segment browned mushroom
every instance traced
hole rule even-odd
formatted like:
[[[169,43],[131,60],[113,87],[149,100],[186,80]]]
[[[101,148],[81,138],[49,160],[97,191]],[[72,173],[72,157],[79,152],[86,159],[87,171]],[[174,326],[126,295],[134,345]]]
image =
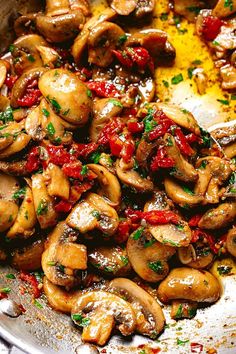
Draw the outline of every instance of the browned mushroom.
[[[104,345],[108,340],[115,325],[118,324],[117,329],[125,336],[131,335],[134,331],[136,326],[136,320],[134,311],[131,305],[120,297],[116,295],[103,291],[90,291],[78,297],[72,309],[72,320],[79,326],[83,326],[82,339],[83,341],[88,342],[95,343],[99,345]],[[86,326],[82,325],[86,322]]]
[[[171,304],[171,312],[170,314],[171,318],[177,320],[185,318],[193,318],[196,314],[197,310],[197,306],[198,306],[197,302],[180,300],[173,300]]]
[[[202,217],[197,225],[201,228],[206,229],[211,229],[213,230],[222,228],[228,226],[231,222],[235,220],[236,214],[236,202],[232,201],[231,201],[219,204],[216,208],[208,210]]]
[[[178,249],[178,257],[182,264],[187,265],[190,267],[198,269],[202,269],[207,267],[212,263],[214,256],[209,246],[199,241],[197,243],[191,244],[187,247],[183,247]]]
[[[213,10],[212,11],[212,15],[218,17],[218,18],[222,18],[227,17],[235,13],[236,11],[236,3],[233,1],[232,0],[229,4],[224,1],[226,0],[218,0]]]
[[[34,271],[40,268],[41,268],[41,259],[44,249],[44,241],[42,240],[38,240],[36,241],[35,241],[31,244],[20,249],[15,250],[12,255],[12,257],[11,264],[17,269],[25,271]]]
[[[236,257],[236,228],[232,228],[227,234],[226,242],[226,246],[229,253],[235,257]]]
[[[138,19],[142,18],[149,15],[153,12],[154,8],[155,2],[154,0],[149,0],[145,1],[139,0],[120,0],[122,1],[116,0],[110,0],[111,6],[116,12],[120,15],[126,16],[131,14],[135,16]]]

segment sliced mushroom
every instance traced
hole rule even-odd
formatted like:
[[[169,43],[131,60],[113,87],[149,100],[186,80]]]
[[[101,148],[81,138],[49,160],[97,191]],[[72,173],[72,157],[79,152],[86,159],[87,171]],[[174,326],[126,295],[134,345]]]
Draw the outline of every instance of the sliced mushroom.
[[[167,277],[161,283],[158,289],[158,297],[162,302],[167,303],[172,300],[176,300],[178,299],[194,301],[199,302],[205,302],[210,303],[215,302],[219,299],[221,292],[221,287],[219,281],[212,274],[208,272],[203,270],[199,270],[191,268],[184,267],[182,268],[176,268],[171,271]]]
[[[112,50],[116,49],[120,42],[119,41],[121,37],[125,35],[125,33],[120,26],[108,21],[105,21],[98,24],[92,28],[88,38],[88,62],[96,65],[100,67],[106,67],[110,65],[113,61],[114,57],[113,56]]]
[[[6,61],[1,59],[0,60],[0,90],[3,85],[5,81],[7,73],[8,66]]]
[[[140,167],[148,168],[148,160],[153,153],[157,145],[157,143],[156,141],[152,142],[147,142],[145,139],[141,139],[136,150],[136,159]]]
[[[229,253],[235,257],[236,257],[236,228],[232,228],[232,229],[228,231],[226,239],[226,247]]]
[[[57,221],[57,214],[54,209],[53,205],[53,201],[47,190],[45,179],[41,174],[37,174],[32,176],[32,185],[33,199],[36,212],[36,215],[39,222],[41,228],[44,229],[48,228],[48,227],[56,225]]]
[[[4,132],[2,137],[0,133],[0,152],[5,149],[10,145],[11,145],[14,139],[14,136],[13,135],[5,136],[4,137]]]
[[[35,68],[42,67],[43,63],[36,46],[46,46],[48,45],[44,38],[36,34],[29,34],[20,37],[16,39],[13,44],[13,49],[11,53],[16,60],[14,62],[14,67],[17,74],[20,75],[29,70]]]
[[[47,279],[47,277],[43,277],[43,289],[49,303],[52,308],[58,311],[65,313],[70,313],[73,307],[74,302],[75,300],[78,296],[80,292],[81,291],[67,291],[54,284]]]
[[[47,0],[46,5],[46,14],[49,16],[56,16],[68,13],[69,11],[69,1],[67,0]]]
[[[34,271],[41,268],[41,259],[44,249],[44,241],[42,240],[37,240],[31,244],[20,249],[18,249],[13,252],[11,263],[14,268],[25,271]]]
[[[25,195],[22,203],[19,209],[19,211],[16,219],[14,223],[8,232],[7,235],[8,238],[11,239],[18,237],[27,238],[31,236],[34,232],[34,227],[37,221],[34,203],[33,199],[33,195],[31,189],[27,186]]]
[[[18,107],[18,99],[20,99],[24,96],[26,89],[30,83],[35,80],[38,80],[41,75],[46,71],[46,69],[41,67],[42,68],[38,67],[36,68],[30,69],[24,72],[16,82],[13,87],[12,92],[11,101],[11,105],[14,109]]]
[[[205,195],[205,203],[218,203],[220,195],[219,196],[220,187],[229,177],[231,175],[232,171],[229,160],[221,158],[214,156],[207,156],[207,157],[199,159],[196,164],[196,166],[198,169],[198,173],[199,177],[194,188],[194,192],[199,195]]]
[[[20,134],[16,136],[16,137],[12,144],[0,152],[0,159],[4,159],[9,157],[23,150],[29,143],[31,139],[28,135],[22,132],[20,132]]]
[[[168,196],[176,203],[182,207],[193,207],[202,203],[204,199],[202,195],[193,193],[190,189],[180,185],[175,179],[166,177],[168,178],[165,178],[164,183],[165,190]]]
[[[48,164],[48,165],[45,173],[46,177],[49,181],[47,188],[49,195],[53,197],[54,196],[67,200],[69,199],[70,191],[70,186],[68,178],[63,172],[61,168],[51,163]]]
[[[36,107],[30,112],[25,121],[25,129],[28,135],[34,140],[38,141],[43,140],[44,136],[45,138],[46,133],[42,128],[42,115],[39,107]]]
[[[80,126],[84,125],[88,121],[92,106],[92,102],[91,98],[87,94],[87,88],[85,84],[73,73],[68,70],[64,69],[55,69],[46,71],[39,80],[39,88],[43,95],[53,107],[55,112],[62,118],[70,123]]]
[[[168,259],[172,257],[176,253],[175,248],[168,246],[156,241],[151,235],[151,234],[142,228],[140,228],[132,233],[129,238],[127,244],[127,250],[129,259],[132,266],[135,271],[140,277],[146,281],[151,282],[157,282],[163,279],[169,272]]]
[[[85,20],[85,18],[81,10],[71,11],[68,13],[55,16],[49,16],[38,14],[36,18],[36,28],[49,42],[56,43],[67,41],[76,37],[76,35],[80,32],[83,27]]]
[[[54,63],[55,65],[60,58],[60,57],[56,50],[52,48],[46,46],[38,45],[36,47],[39,53],[43,63],[43,65],[48,67],[52,69],[54,68]]]
[[[145,1],[139,0],[132,1],[134,0],[124,0],[120,1],[116,0],[111,0],[111,7],[120,15],[126,16],[131,14],[138,19],[151,15],[154,9],[155,4],[155,0],[149,0]]]
[[[116,176],[110,172],[104,167],[98,164],[88,164],[87,167],[91,170],[97,175],[97,179],[100,185],[100,187],[98,191],[98,194],[104,197],[110,205],[114,207],[118,207],[121,201],[121,190],[119,182]]]
[[[129,303],[118,296],[104,291],[91,291],[78,297],[72,309],[72,320],[79,326],[81,326],[82,322],[86,321],[86,326],[83,326],[82,339],[85,342],[95,343],[102,346],[107,342],[115,325],[118,324],[117,329],[125,336],[131,335],[134,332],[136,324],[136,320],[134,311]]]
[[[57,250],[56,254],[57,256],[57,260],[63,267],[68,268],[74,270],[83,270],[87,269],[87,249],[85,245],[73,243],[72,242],[64,241],[66,242],[62,242],[57,245]]]
[[[120,181],[129,186],[140,192],[149,192],[153,190],[154,186],[153,187],[153,182],[149,179],[141,177],[138,172],[131,168],[128,169],[126,165],[122,159],[116,161],[116,171],[117,175],[120,180]]]
[[[11,161],[13,162],[0,161],[0,171],[4,172],[10,175],[17,176],[24,176],[28,174],[27,170],[26,169],[26,165],[27,161],[25,160],[21,160],[19,161]]]
[[[174,11],[178,14],[185,17],[187,19],[192,22],[195,20],[196,16],[196,12],[202,8],[206,7],[205,1],[199,0],[174,0]],[[195,10],[196,8],[196,11],[193,11]]]
[[[46,276],[53,284],[66,287],[71,288],[79,284],[79,280],[75,273],[74,273],[73,269],[69,269],[62,266],[58,261],[57,257],[58,245],[65,240],[77,240],[77,233],[73,230],[64,222],[57,223],[57,225],[49,236],[48,241],[46,244],[46,249],[42,256],[42,268]],[[69,253],[67,257],[70,257]]]
[[[214,256],[209,246],[201,242],[197,242],[193,244],[191,244],[187,247],[183,247],[178,249],[178,257],[182,264],[187,265],[190,267],[198,269],[202,269],[207,267],[212,263]]]
[[[127,255],[126,249],[124,249],[119,246],[102,246],[94,248],[90,251],[88,255],[88,259],[92,266],[99,270],[99,272],[107,276],[126,276],[130,274],[131,270],[129,259]]]
[[[225,0],[218,0],[213,10],[212,11],[212,15],[218,17],[218,18],[222,18],[230,16],[236,12],[236,3],[233,1],[226,3]]]
[[[111,3],[111,7],[120,15],[126,16],[132,13],[135,9],[137,5],[137,0],[117,0],[112,0]]]
[[[196,315],[197,307],[198,306],[197,302],[186,301],[180,300],[173,300],[171,306],[171,312],[170,314],[171,318],[176,320],[180,319],[187,318],[191,319],[192,318]]]
[[[166,133],[164,137],[165,146],[168,156],[173,160],[175,164],[173,169],[172,170],[172,175],[182,181],[187,182],[195,182],[198,178],[198,174],[194,167],[182,156],[173,136],[171,134],[167,133]]]
[[[1,214],[0,223],[0,232],[3,232],[10,228],[14,222],[17,216],[18,212],[18,207],[16,203],[12,201],[2,200],[0,200],[0,216]]]
[[[78,203],[74,208],[67,218],[67,222],[69,226],[83,233],[85,233],[97,229],[104,233],[105,235],[110,236],[114,234],[118,226],[119,222],[117,212],[100,196],[94,193],[89,193],[84,200]]]
[[[19,183],[17,179],[15,177],[7,175],[7,174],[0,172],[0,199],[8,200],[12,200],[15,192],[17,192],[18,189],[19,191]]]
[[[93,142],[97,142],[97,141],[102,130],[106,123],[107,123],[114,117],[115,117],[119,116],[122,111],[123,107],[121,103],[118,99],[113,100],[115,99],[104,98],[104,99],[95,100],[93,110],[94,111],[94,115],[91,122],[90,129],[90,137]]]
[[[36,20],[37,13],[28,13],[26,14],[21,16],[16,19],[14,23],[14,30],[17,36],[18,37],[29,34],[33,34],[35,31],[35,18]]]
[[[80,64],[83,54],[87,46],[88,37],[91,30],[94,27],[100,23],[111,20],[115,17],[116,17],[116,12],[110,8],[106,8],[102,13],[94,16],[89,20],[86,23],[83,29],[79,35],[76,38],[72,47],[72,54],[74,58],[74,60],[76,64]]]
[[[236,202],[229,202],[231,201],[220,204],[218,207],[209,210],[203,215],[198,224],[199,227],[205,229],[211,229],[213,230],[222,228],[227,226],[232,222],[235,220],[236,214]]]
[[[220,73],[222,80],[222,88],[226,90],[234,90],[236,87],[236,68],[233,66],[229,64],[226,64],[226,65],[220,68]]]
[[[135,312],[137,321],[136,330],[140,333],[149,337],[155,339],[159,333],[163,330],[165,322],[164,315],[160,306],[157,302],[152,296],[139,286],[132,281],[128,279],[122,278],[116,278],[110,282],[109,287],[112,291],[125,298],[129,302],[130,302]]]

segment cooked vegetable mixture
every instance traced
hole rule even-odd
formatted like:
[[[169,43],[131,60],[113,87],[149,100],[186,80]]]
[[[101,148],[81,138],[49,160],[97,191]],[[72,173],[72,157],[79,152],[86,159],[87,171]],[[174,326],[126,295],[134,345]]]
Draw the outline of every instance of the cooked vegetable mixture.
[[[165,318],[160,303],[171,304],[171,317],[176,320],[194,317],[198,308],[203,304],[216,302],[221,295],[220,281],[208,271],[214,260],[228,254],[236,257],[236,199],[235,126],[218,129],[212,134],[222,147],[200,126],[189,111],[160,101],[155,94],[154,72],[156,67],[173,65],[176,51],[166,33],[146,25],[152,16],[155,4],[154,0],[110,0],[108,8],[100,14],[92,16],[87,0],[47,0],[45,13],[27,14],[16,19],[14,27],[17,37],[0,61],[0,195],[0,261],[9,263],[20,271],[20,278],[32,288],[35,305],[40,308],[41,304],[36,300],[41,294],[38,280],[31,272],[43,268],[43,288],[49,303],[54,309],[70,314],[73,322],[81,329],[83,341],[104,346],[116,329],[125,337],[138,333],[154,339],[164,330]],[[197,32],[209,45],[220,71],[223,89],[236,89],[236,55],[235,18],[230,17],[236,10],[235,1],[219,0],[213,9],[201,9],[202,2],[175,0],[174,10],[191,21],[195,19]],[[129,33],[125,29],[129,22],[146,27]],[[180,74],[171,79],[174,86],[184,79]],[[0,299],[8,295],[10,288],[2,288],[0,292]],[[199,71],[199,87],[204,89],[204,78]],[[221,266],[219,274],[228,274],[231,270]],[[15,275],[9,274],[8,279],[14,279]]]

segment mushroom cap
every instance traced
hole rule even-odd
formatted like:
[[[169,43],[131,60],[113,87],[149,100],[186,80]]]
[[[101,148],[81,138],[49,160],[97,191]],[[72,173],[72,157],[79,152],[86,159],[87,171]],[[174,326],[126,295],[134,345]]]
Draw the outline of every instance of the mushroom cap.
[[[53,107],[58,115],[59,115],[65,120],[69,122],[78,126],[81,126],[86,124],[89,118],[92,108],[92,101],[90,97],[88,97],[86,85],[73,73],[65,69],[52,69],[54,70],[49,70],[42,75],[39,81],[39,88],[43,95],[47,100]]]

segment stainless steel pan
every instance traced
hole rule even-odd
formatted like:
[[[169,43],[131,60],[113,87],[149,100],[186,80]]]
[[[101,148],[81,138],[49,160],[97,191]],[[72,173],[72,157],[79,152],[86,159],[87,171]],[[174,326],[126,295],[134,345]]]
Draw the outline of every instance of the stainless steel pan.
[[[230,354],[236,353],[236,276],[232,275],[223,278],[223,296],[215,305],[198,311],[197,316],[192,320],[184,320],[177,322],[170,319],[168,308],[165,310],[167,321],[167,328],[156,342],[137,335],[129,340],[114,335],[106,347],[106,353],[118,354],[123,353],[139,353],[144,349],[143,344],[150,348],[160,348],[162,352],[171,354],[180,353],[191,353],[191,343],[200,343],[204,346],[202,353],[214,353],[213,348],[219,353]],[[26,352],[31,354],[46,353],[74,353],[81,342],[79,331],[73,327],[69,317],[54,311],[48,307],[45,298],[38,300],[43,308],[39,308],[32,303],[31,296],[27,294],[23,296],[19,294],[19,280],[6,279],[6,273],[14,273],[14,270],[8,267],[1,267],[0,272],[0,287],[5,286],[12,287],[10,297],[23,305],[26,310],[25,314],[15,319],[9,317],[0,312],[0,335],[6,342],[14,345]],[[11,25],[19,10],[22,13],[40,8],[41,2],[37,0],[25,1],[13,0],[0,0],[0,40],[1,51],[8,45],[12,37]],[[182,105],[191,110],[191,106],[196,116],[206,128],[220,120],[217,114],[217,107],[214,107],[215,114],[210,113],[207,120],[207,114],[203,115],[202,102],[198,107],[196,99],[189,89],[183,87],[181,95]],[[4,342],[0,346],[0,353],[13,353],[11,347]],[[172,96],[174,102],[179,102],[178,92]],[[187,342],[182,345],[177,345],[178,339]]]

